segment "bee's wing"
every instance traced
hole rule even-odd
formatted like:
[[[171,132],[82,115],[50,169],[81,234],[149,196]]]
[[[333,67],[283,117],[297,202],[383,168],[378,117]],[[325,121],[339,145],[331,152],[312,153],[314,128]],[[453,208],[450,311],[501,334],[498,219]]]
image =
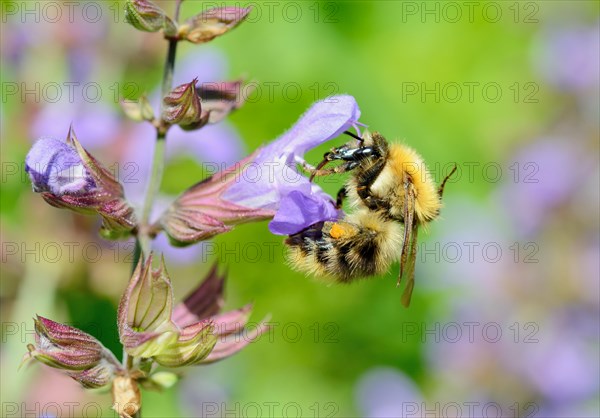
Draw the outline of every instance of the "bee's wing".
[[[407,179],[404,183],[405,193],[405,199],[403,211],[404,223],[404,236],[401,253],[400,264],[400,268],[397,285],[399,286],[405,274],[407,277],[407,283],[402,296],[402,303],[405,307],[409,306],[413,288],[414,288],[414,268],[416,253],[416,246],[417,230],[414,217],[415,205],[415,199],[414,187],[411,181]]]
[[[406,270],[407,279],[407,283],[401,299],[402,304],[406,307],[410,305],[411,298],[414,287],[415,281],[415,267],[417,247],[417,241],[418,229],[416,223],[413,226],[413,231],[411,235],[410,252],[408,257]]]

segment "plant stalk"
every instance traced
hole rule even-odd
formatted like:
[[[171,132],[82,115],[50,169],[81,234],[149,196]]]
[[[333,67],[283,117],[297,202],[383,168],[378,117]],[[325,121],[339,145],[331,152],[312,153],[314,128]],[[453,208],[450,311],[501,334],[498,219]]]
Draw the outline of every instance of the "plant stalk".
[[[141,251],[141,257],[146,258],[150,252],[152,238],[150,232],[150,218],[154,202],[159,191],[164,169],[165,161],[165,144],[168,127],[159,122],[157,129],[157,134],[152,164],[152,168],[143,207],[140,232],[138,235],[138,240]],[[169,39],[168,50],[164,68],[161,92],[161,98],[164,97],[171,91],[172,87],[174,70],[178,41],[177,39]],[[176,4],[174,20],[177,22],[179,15],[182,0],[178,0]],[[164,104],[162,98],[159,109],[159,119],[161,116],[164,108]],[[134,265],[137,264],[138,260],[134,260]]]

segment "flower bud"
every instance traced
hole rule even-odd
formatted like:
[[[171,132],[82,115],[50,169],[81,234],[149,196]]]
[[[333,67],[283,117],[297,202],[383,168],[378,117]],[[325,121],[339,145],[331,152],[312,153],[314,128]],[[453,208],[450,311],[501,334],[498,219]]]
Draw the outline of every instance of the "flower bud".
[[[185,246],[231,230],[233,225],[246,222],[268,219],[273,216],[274,212],[266,209],[256,209],[242,206],[222,198],[222,194],[238,180],[240,174],[252,160],[255,156],[251,156],[229,168],[191,187],[176,199],[160,218],[158,228],[164,229],[173,245],[180,246]]]
[[[111,382],[116,375],[123,369],[112,353],[92,336],[76,328],[61,324],[42,317],[38,316],[34,319],[35,327],[35,345],[28,345],[28,357],[33,358],[51,367],[62,370],[75,380],[87,388],[95,388],[104,386]]]
[[[239,24],[247,17],[251,10],[250,8],[228,7],[219,7],[210,9],[187,20],[179,29],[178,36],[196,44],[208,42],[218,36],[222,35],[236,27]]]
[[[196,91],[197,78],[190,83],[183,84],[173,89],[163,100],[165,106],[162,115],[162,119],[167,123],[172,125],[177,123],[183,130],[192,130],[200,128],[208,122],[208,114],[202,110],[200,98]]]
[[[155,32],[164,29],[167,36],[173,36],[178,32],[174,22],[167,16],[165,12],[149,0],[127,0],[125,6],[125,20],[137,29],[142,31],[151,32]]]
[[[66,143],[52,138],[42,138],[33,145],[26,158],[26,171],[29,175],[32,182],[34,191],[40,193],[46,202],[53,206],[60,208],[66,208],[84,214],[100,214],[104,220],[100,233],[106,238],[114,239],[130,233],[137,226],[133,209],[125,200],[122,186],[115,177],[84,149],[78,141],[72,129],[70,128]]]

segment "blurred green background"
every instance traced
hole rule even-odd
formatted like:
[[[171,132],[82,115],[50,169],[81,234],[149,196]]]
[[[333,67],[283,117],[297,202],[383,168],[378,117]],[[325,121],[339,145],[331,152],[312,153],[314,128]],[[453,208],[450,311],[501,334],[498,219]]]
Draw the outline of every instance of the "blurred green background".
[[[185,296],[216,260],[227,269],[226,309],[254,301],[253,321],[270,314],[274,330],[234,357],[211,366],[188,369],[180,385],[163,393],[144,392],[144,416],[421,416],[536,416],[599,416],[598,163],[598,1],[441,2],[417,1],[255,2],[249,21],[207,45],[181,44],[176,69],[184,61],[199,74],[222,72],[221,79],[247,78],[257,86],[245,105],[226,120],[229,135],[242,140],[232,154],[244,155],[284,133],[314,101],[339,92],[354,95],[362,111],[361,121],[390,139],[408,143],[424,157],[438,182],[453,162],[460,167],[459,175],[446,186],[444,215],[421,238],[413,303],[408,310],[400,305],[401,289],[395,289],[397,265],[384,277],[344,286],[329,286],[290,270],[284,262],[282,239],[269,233],[266,222],[240,226],[214,240],[208,253],[198,253],[194,261],[167,253],[167,264],[178,298]],[[31,316],[38,314],[75,325],[93,334],[121,356],[115,321],[117,303],[129,277],[132,245],[105,243],[95,236],[98,221],[48,207],[32,190],[21,163],[37,135],[65,132],[72,120],[81,139],[107,167],[124,160],[130,136],[141,134],[120,115],[115,93],[125,97],[157,90],[167,45],[159,34],[139,33],[123,21],[122,2],[76,2],[71,22],[64,2],[53,2],[64,15],[58,21],[43,2],[2,2],[2,216],[2,349],[2,415],[81,416],[83,405],[101,405],[103,416],[111,416],[109,395],[83,393],[72,381],[38,364],[16,371],[27,344],[33,340]],[[162,189],[165,195],[175,195],[204,177],[207,167],[192,153],[181,153],[169,159]],[[100,85],[101,99],[81,106],[82,87],[91,81]],[[223,3],[185,0],[181,14],[186,18],[209,6]],[[321,180],[325,190],[335,195],[344,178]],[[152,135],[139,141],[139,156],[151,149]],[[316,162],[331,143],[309,153],[306,160]],[[74,100],[67,100],[67,82],[76,82]],[[57,83],[63,99],[53,101],[52,83]],[[67,414],[69,401],[79,402],[74,414]],[[161,6],[172,13],[174,1],[162,1]],[[106,131],[106,143],[89,137]],[[62,414],[47,405],[56,401]],[[218,137],[208,147],[219,147]]]

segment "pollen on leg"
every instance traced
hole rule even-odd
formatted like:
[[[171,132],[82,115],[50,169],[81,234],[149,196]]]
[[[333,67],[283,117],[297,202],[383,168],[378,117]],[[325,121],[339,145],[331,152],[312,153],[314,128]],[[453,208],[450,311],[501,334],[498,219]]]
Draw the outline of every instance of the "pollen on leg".
[[[341,238],[346,235],[347,235],[351,232],[347,227],[346,229],[343,225],[337,224],[333,224],[329,233],[330,237],[336,239]]]

